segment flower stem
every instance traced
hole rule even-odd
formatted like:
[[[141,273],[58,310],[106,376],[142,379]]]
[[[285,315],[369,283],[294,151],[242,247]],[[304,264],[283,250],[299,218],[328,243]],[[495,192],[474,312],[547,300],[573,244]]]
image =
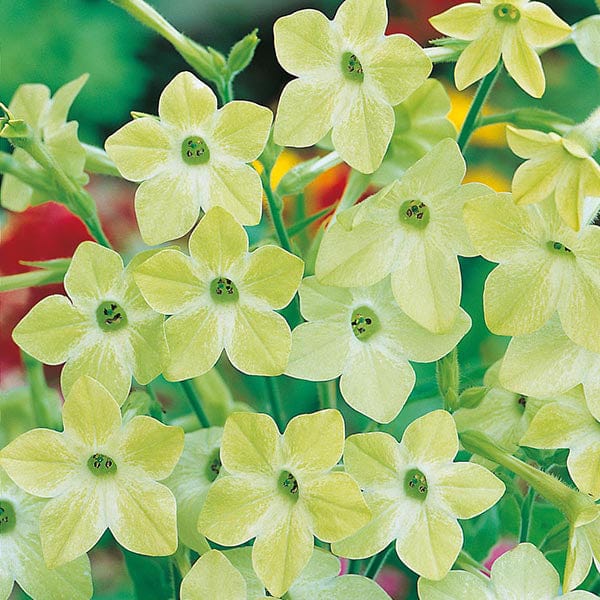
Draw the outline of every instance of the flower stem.
[[[22,359],[25,367],[26,375],[29,384],[31,403],[36,423],[40,427],[53,428],[46,403],[46,399],[48,388],[46,382],[42,363],[38,361],[26,353],[21,351]]]
[[[456,567],[474,574],[487,581],[488,580],[485,574],[490,574],[490,572],[485,566],[481,564],[477,561],[469,554],[465,551],[461,550],[455,564]]]
[[[452,412],[458,408],[459,400],[459,384],[460,376],[457,347],[436,362],[436,376],[440,393],[444,401],[444,409],[450,412]]]
[[[338,214],[343,211],[353,206],[367,189],[371,180],[371,175],[367,174],[363,174],[355,170],[351,170],[341,198],[335,209],[334,213],[330,221],[330,225],[334,223]]]
[[[120,173],[116,166],[103,149],[83,143],[82,145],[86,153],[85,162],[85,169],[88,173],[92,173],[112,176],[115,177],[121,177]]]
[[[206,428],[210,427],[210,423],[203,409],[199,395],[196,390],[192,381],[188,379],[180,382],[181,387],[183,390],[188,401],[196,415],[202,427]]]
[[[528,542],[535,503],[536,492],[534,488],[530,487],[521,507],[521,517],[520,540],[521,543]]]
[[[51,197],[55,194],[55,190],[53,186],[49,184],[47,177],[37,169],[31,167],[17,160],[10,154],[4,152],[0,152],[0,173],[4,173],[12,175],[31,187],[38,189]]]
[[[389,555],[394,547],[394,543],[391,543],[388,547],[381,551],[377,554],[373,556],[367,565],[364,576],[373,580],[375,580],[386,561]]]
[[[335,380],[317,382],[317,389],[319,401],[319,405],[321,409],[332,408],[336,408],[337,404],[337,380]]]
[[[458,137],[457,143],[462,153],[466,148],[471,136],[475,130],[480,113],[494,84],[502,69],[502,64],[500,61],[495,68],[483,78],[474,97]]]
[[[271,414],[276,423],[279,428],[279,430],[283,432],[287,423],[283,413],[281,396],[278,382],[275,377],[266,376],[264,379],[269,399]]]
[[[260,177],[267,199],[271,216],[277,237],[280,244],[286,251],[293,253],[291,241],[283,219],[283,203],[280,197],[273,191],[270,180],[271,178],[271,171],[266,169],[263,164],[263,170]]]

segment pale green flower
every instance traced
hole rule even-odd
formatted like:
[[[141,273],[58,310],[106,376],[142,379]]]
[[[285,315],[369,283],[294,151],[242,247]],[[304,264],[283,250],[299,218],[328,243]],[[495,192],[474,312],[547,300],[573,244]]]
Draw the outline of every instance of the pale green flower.
[[[471,42],[461,54],[455,67],[455,80],[457,89],[462,90],[483,77],[494,69],[501,57],[508,72],[518,85],[529,94],[538,98],[545,92],[545,77],[541,62],[536,50],[557,45],[569,36],[571,28],[546,5],[540,2],[525,0],[514,0],[509,3],[498,0],[481,0],[481,4],[469,3],[461,4],[431,18],[430,23],[439,31],[446,35]]]
[[[580,585],[584,580],[588,574],[594,562],[596,569],[600,574],[600,516],[591,522],[575,527],[571,525],[568,544],[564,578],[564,588],[567,590],[572,590]]]
[[[54,569],[49,569],[44,561],[40,539],[40,513],[48,501],[27,494],[13,483],[0,467],[0,600],[8,600],[15,581],[28,596],[35,600],[55,600],[59,598],[69,598],[69,600],[88,600],[92,595],[92,582],[89,561],[86,555],[79,556],[69,563]]]
[[[68,394],[75,381],[84,374],[92,377],[104,385],[121,405],[130,391],[132,374],[140,384],[147,384],[162,371],[166,350],[164,335],[164,317],[151,309],[140,293],[133,279],[132,271],[138,261],[147,255],[142,253],[124,269],[121,257],[115,252],[92,242],[83,242],[77,248],[65,277],[64,284],[68,296],[54,295],[45,298],[33,307],[14,329],[12,338],[25,351],[42,362],[53,365],[66,363],[61,374],[61,383],[64,393]]]
[[[447,354],[469,330],[471,321],[468,315],[461,309],[451,331],[443,334],[433,334],[409,318],[398,306],[393,297],[389,277],[368,288],[340,288],[321,285],[313,276],[303,280],[300,290],[301,312],[308,321],[296,327],[292,334],[292,349],[285,373],[294,377],[316,381],[334,379],[341,375],[340,390],[346,402],[356,410],[379,422],[389,423],[401,410],[414,386],[415,374],[409,360],[420,362],[432,362]]]
[[[183,449],[183,429],[167,426],[148,416],[136,416],[123,426],[118,404],[104,387],[90,377],[82,377],[73,386],[63,406],[64,433],[46,429],[35,429],[23,434],[0,451],[0,464],[17,485],[29,493],[51,499],[44,507],[40,516],[40,532],[45,562],[51,567],[63,565],[91,549],[108,528],[122,546],[133,552],[154,556],[172,554],[177,548],[176,503],[171,491],[157,481],[164,479],[171,473]]]
[[[567,467],[573,481],[581,491],[590,495],[596,499],[600,499],[600,421],[591,414],[580,385],[568,394],[541,408],[535,416],[525,434],[520,441],[520,445],[543,449],[566,448],[570,450],[567,462]]]
[[[158,111],[160,118],[146,117],[135,119],[110,136],[106,142],[106,151],[116,164],[124,178],[141,183],[136,193],[135,208],[141,235],[146,243],[154,245],[183,236],[193,227],[202,211],[207,212],[212,206],[220,206],[231,212],[240,223],[253,226],[260,221],[262,206],[262,187],[257,173],[248,163],[258,158],[266,143],[273,115],[269,109],[247,101],[234,101],[217,110],[217,100],[210,88],[188,72],[181,72],[167,85],[160,97]]]
[[[406,170],[421,158],[439,142],[446,138],[456,139],[456,129],[447,116],[451,109],[450,99],[443,85],[435,79],[429,79],[404,101],[394,107],[395,119],[394,129],[391,141],[380,168],[374,173],[371,181],[377,185],[384,186],[401,177]]]
[[[391,435],[379,432],[353,435],[348,438],[344,455],[345,468],[359,483],[373,515],[372,520],[354,535],[331,546],[334,553],[351,558],[366,558],[381,551],[393,540],[399,558],[412,570],[424,577],[437,580],[444,577],[454,563],[462,547],[463,533],[457,519],[468,519],[480,514],[495,504],[504,493],[505,485],[483,466],[467,462],[453,463],[459,448],[458,435],[451,415],[447,411],[435,410],[412,422],[408,427],[399,444]]]
[[[332,22],[321,13],[313,9],[302,10],[278,19],[274,26],[275,48],[278,60],[285,70],[297,77],[285,86],[280,99],[274,126],[274,141],[280,145],[302,147],[314,145],[330,131],[333,145],[345,162],[362,173],[372,173],[380,166],[395,127],[393,106],[403,101],[423,83],[431,72],[432,64],[421,48],[406,35],[384,36],[387,20],[386,0],[346,0],[339,7]]]
[[[534,333],[513,338],[510,343],[502,363],[500,374],[500,381],[504,387],[532,396],[545,398],[566,392],[582,382],[589,410],[596,419],[600,421],[600,355],[574,343],[563,331],[559,319],[555,316],[543,327]]]
[[[515,202],[519,205],[540,202],[552,196],[559,214],[572,229],[580,231],[583,221],[584,200],[588,196],[600,196],[600,167],[591,155],[595,152],[587,147],[579,140],[568,136],[561,137],[555,133],[544,133],[532,130],[521,130],[507,126],[507,140],[513,152],[527,161],[518,168],[513,178],[512,189]]]
[[[460,269],[457,255],[475,256],[463,219],[462,207],[467,200],[491,194],[491,190],[484,185],[475,183],[461,185],[466,170],[465,162],[455,141],[447,138],[438,144],[424,157],[407,170],[402,178],[361,203],[340,214],[337,221],[325,232],[316,261],[316,276],[323,284],[347,287],[365,287],[375,284],[391,273],[391,284],[395,299],[406,314],[422,326],[435,333],[445,333],[452,329],[458,314],[461,291]]]
[[[49,87],[41,84],[23,84],[17,89],[9,105],[9,109],[16,119],[22,119],[33,129],[34,133],[45,146],[52,157],[60,165],[64,172],[78,183],[83,185],[87,183],[89,177],[84,173],[85,151],[78,138],[78,124],[75,120],[67,122],[67,115],[73,102],[88,78],[87,74],[64,85],[58,89],[51,99]],[[3,174],[0,190],[0,202],[3,207],[15,211],[22,211],[31,205],[36,205],[52,199],[9,174]],[[37,162],[22,148],[16,148],[13,155],[15,159],[43,173]]]
[[[419,600],[558,600],[562,598],[566,600],[582,600],[598,598],[595,594],[583,591],[572,592],[564,595],[560,594],[560,578],[554,567],[535,546],[529,543],[522,543],[501,556],[492,565],[491,578],[463,571],[451,571],[442,581],[432,581],[421,578],[418,583]]]
[[[268,245],[248,253],[248,236],[242,226],[224,209],[216,207],[209,211],[191,234],[189,242],[190,257],[174,249],[162,250],[140,265],[135,271],[135,279],[147,302],[158,312],[174,315],[166,321],[165,328],[171,358],[164,375],[171,380],[181,380],[203,374],[213,367],[224,348],[233,365],[242,372],[258,375],[277,375],[282,373],[287,363],[291,345],[291,332],[285,319],[274,311],[284,308],[293,298],[302,277],[303,263],[301,259],[276,246]]]
[[[545,325],[557,310],[563,329],[573,341],[593,352],[600,352],[600,227],[586,226],[577,233],[564,224],[550,198],[537,205],[516,206],[508,193],[497,197],[480,199],[467,203],[464,208],[465,222],[475,248],[486,259],[500,263],[486,279],[484,294],[485,319],[490,331],[500,335],[521,335],[534,332]]]
[[[256,538],[251,551],[254,570],[271,594],[279,597],[286,592],[310,560],[313,550],[313,535],[326,542],[337,541],[354,532],[368,521],[370,514],[356,482],[346,473],[332,470],[341,458],[344,442],[344,423],[341,414],[333,409],[297,416],[290,421],[281,436],[271,416],[265,414],[235,413],[228,418],[224,430],[220,458],[227,473],[216,480],[211,487],[199,517],[198,526],[201,533],[220,545],[235,546]]]

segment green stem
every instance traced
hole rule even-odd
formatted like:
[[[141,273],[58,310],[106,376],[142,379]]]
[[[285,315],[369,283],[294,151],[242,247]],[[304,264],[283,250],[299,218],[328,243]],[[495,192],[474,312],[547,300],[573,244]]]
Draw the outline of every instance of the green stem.
[[[264,377],[266,387],[272,416],[282,433],[285,428],[287,422],[285,419],[282,407],[282,402],[278,382],[275,377]]]
[[[45,377],[42,363],[38,361],[26,353],[21,351],[22,358],[25,368],[26,375],[29,385],[30,391],[31,403],[36,423],[39,427],[52,428],[52,424],[46,404],[46,399],[48,388]]]
[[[461,550],[455,564],[456,567],[474,574],[482,578],[487,581],[489,580],[484,573],[489,575],[490,571],[485,566],[481,564],[465,551]]]
[[[283,218],[283,203],[280,197],[273,191],[270,180],[271,176],[271,171],[266,169],[263,164],[263,170],[260,177],[267,199],[271,216],[277,237],[280,244],[288,252],[293,253],[292,245]]]
[[[188,379],[180,382],[180,384],[188,401],[196,415],[202,427],[206,428],[210,427],[210,423],[203,409],[200,398],[196,390],[192,381]]]
[[[459,402],[459,389],[460,375],[457,346],[452,351],[440,359],[436,363],[436,376],[439,390],[444,402],[444,407],[446,411],[453,412],[458,408]]]
[[[320,408],[323,409],[331,408],[335,409],[337,405],[337,380],[335,380],[317,382],[317,389]]]
[[[349,559],[348,562],[347,574],[360,574],[361,566],[361,561],[359,560],[355,560]]]
[[[476,128],[478,119],[481,111],[496,80],[502,69],[502,64],[500,61],[495,68],[483,78],[478,88],[459,134],[457,142],[461,152],[464,152],[472,135]]]
[[[535,505],[535,500],[536,492],[534,488],[530,487],[527,494],[524,499],[521,508],[521,517],[520,540],[521,543],[528,542],[529,538],[533,514],[533,510]]]
[[[57,283],[62,283],[68,266],[67,264],[64,269],[40,269],[33,271],[11,275],[4,276],[0,276],[0,292],[40,286]]]
[[[476,129],[482,127],[495,124],[510,123],[521,129],[533,129],[548,132],[552,131],[563,135],[572,129],[573,123],[564,118],[562,122],[559,122],[560,115],[556,115],[556,118],[552,119],[554,115],[547,110],[548,117],[544,118],[545,113],[539,112],[535,114],[528,110],[517,109],[487,116],[480,115],[476,123]]]
[[[371,558],[371,559],[366,568],[364,576],[373,580],[375,580],[379,573],[381,569],[384,565],[389,555],[394,548],[394,544],[392,542],[389,546]]]
[[[116,177],[121,177],[120,173],[116,166],[103,149],[83,143],[82,145],[86,153],[85,164],[85,170],[90,173],[106,175]]]
[[[0,152],[0,173],[4,173],[12,175],[16,177],[24,183],[43,192],[49,196],[53,196],[56,191],[54,187],[48,183],[48,179],[40,170],[29,166],[17,160],[10,154],[4,152]]]
[[[371,175],[361,173],[355,170],[352,170],[349,176],[341,198],[335,209],[335,210],[330,222],[332,224],[334,223],[338,214],[343,211],[353,206],[367,189],[371,180]]]

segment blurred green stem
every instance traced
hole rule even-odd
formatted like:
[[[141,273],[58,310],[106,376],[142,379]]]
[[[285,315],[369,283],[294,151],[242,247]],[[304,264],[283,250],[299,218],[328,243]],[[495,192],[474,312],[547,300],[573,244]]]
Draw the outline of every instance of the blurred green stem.
[[[267,198],[269,209],[277,237],[280,244],[287,251],[293,254],[292,244],[283,220],[283,201],[273,190],[271,184],[271,170],[266,168],[263,162],[263,170],[260,176],[264,191]]]
[[[391,543],[389,546],[371,558],[370,562],[368,563],[365,571],[364,576],[373,580],[375,580],[385,563],[389,555],[394,548],[394,543]]]
[[[82,144],[86,153],[85,170],[90,173],[106,175],[116,177],[121,177],[120,173],[116,166],[103,149],[87,144]]]
[[[22,359],[25,367],[26,376],[29,384],[31,401],[32,408],[37,426],[45,428],[53,428],[46,403],[46,399],[48,388],[45,377],[43,368],[43,364],[21,350]]]
[[[188,401],[197,417],[202,427],[206,428],[210,427],[210,423],[203,409],[200,397],[195,388],[192,381],[188,379],[179,382]]]
[[[317,382],[317,389],[319,401],[319,405],[321,409],[331,408],[335,409],[337,405],[337,379]]]
[[[266,376],[264,379],[269,399],[271,414],[281,432],[283,432],[287,423],[283,413],[281,396],[278,382],[275,377]]]

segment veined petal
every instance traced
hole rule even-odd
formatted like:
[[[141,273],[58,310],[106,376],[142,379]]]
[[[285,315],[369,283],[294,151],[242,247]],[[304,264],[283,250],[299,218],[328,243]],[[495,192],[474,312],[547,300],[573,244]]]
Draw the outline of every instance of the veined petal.
[[[532,46],[541,48],[556,45],[568,37],[571,31],[571,27],[554,13],[550,7],[543,3],[534,1],[528,3],[521,9],[523,18],[519,24],[526,42]]]
[[[471,41],[476,39],[483,35],[489,24],[486,8],[477,3],[465,3],[453,7],[440,14],[431,17],[429,21],[434,28],[445,35],[459,39]]]
[[[168,169],[168,161],[172,153],[171,148],[171,142],[161,123],[155,119],[150,117],[132,120],[106,139],[105,146],[106,152],[115,163],[123,177],[131,181],[141,181],[151,178],[164,170]]]
[[[398,443],[392,435],[382,432],[372,432],[363,434],[355,434],[348,437],[346,441],[344,455],[344,463],[346,471],[355,478],[362,488],[369,489],[379,486],[394,485],[398,479],[398,471],[402,462]]]
[[[360,47],[366,45],[374,39],[379,38],[384,35],[385,29],[387,25],[388,17],[386,4],[384,0],[345,0],[338,9],[334,18],[334,22],[338,25],[346,40],[353,46]]]
[[[459,447],[456,426],[452,417],[446,410],[435,410],[413,421],[406,429],[402,438],[401,445],[405,447],[415,464],[451,462],[457,454]]]
[[[581,448],[571,448],[567,462],[568,470],[574,482],[580,490],[596,499],[600,498],[600,434],[597,440]]]
[[[488,28],[465,48],[458,59],[455,70],[455,81],[457,89],[461,91],[491,72],[499,62],[503,45],[504,28],[493,26]]]
[[[209,371],[216,363],[224,347],[224,341],[220,330],[218,317],[215,311],[207,307],[201,307],[188,313],[176,315],[167,320],[165,327],[167,342],[169,349],[169,358],[164,377],[171,381],[178,381],[201,375]]]
[[[321,12],[311,9],[304,9],[278,19],[273,26],[275,51],[280,65],[289,73],[298,76],[314,74],[334,66],[339,59],[339,42],[336,38],[332,24]]]
[[[443,600],[463,598],[469,598],[473,600],[493,600],[490,595],[487,583],[477,576],[469,572],[452,570],[444,578],[438,581],[429,580],[424,578],[418,579],[418,589],[419,597],[423,600]]]
[[[33,188],[26,184],[16,177],[4,172],[0,188],[0,202],[2,207],[15,212],[21,212],[27,209],[31,205],[35,203],[34,201],[36,194]],[[16,148],[13,154],[13,158],[26,164],[36,162],[22,149]]]
[[[590,525],[581,527],[571,527],[568,541],[566,562],[564,574],[564,591],[571,590],[577,587],[581,584],[588,574],[592,565],[593,554],[585,531]]]
[[[599,243],[598,258],[595,265],[590,261],[582,268],[576,270],[573,284],[568,295],[563,298],[559,306],[559,315],[564,332],[576,343],[592,352],[600,353],[600,270],[600,245]]]
[[[331,87],[331,83],[323,78],[310,77],[292,80],[285,86],[280,97],[274,124],[273,139],[278,145],[297,147],[305,147],[314,145],[325,136],[332,127],[333,112],[338,95],[336,89]]]
[[[310,276],[303,279],[299,288],[301,314],[309,321],[317,321],[343,315],[348,311],[348,307],[352,301],[351,293],[346,289],[333,286],[329,286],[320,284],[315,276]]]
[[[162,316],[156,315],[138,323],[131,323],[129,331],[129,339],[133,352],[133,375],[140,384],[145,385],[150,382],[164,370],[167,350],[164,328],[164,320]]]
[[[393,132],[395,118],[393,108],[378,96],[369,93],[362,87],[355,97],[348,111],[333,127],[332,136],[333,145],[345,162],[362,173],[372,173],[379,167],[389,144]],[[378,3],[382,0],[369,0]]]
[[[74,101],[89,78],[89,74],[84,74],[79,77],[61,86],[54,94],[48,107],[48,110],[45,116],[45,128],[52,130],[58,128],[65,123],[70,109]]]
[[[15,580],[13,574],[8,571],[2,571],[0,574],[0,597],[7,600],[10,596],[13,589]]]
[[[81,341],[90,326],[83,314],[73,306],[66,296],[58,295],[51,295],[38,302],[17,325],[13,331],[12,337],[17,345],[37,359],[47,364],[60,364],[68,358],[69,354]]]
[[[161,94],[159,101],[159,113],[161,120],[185,130],[196,127],[212,115],[217,109],[217,100],[211,89],[190,72],[181,72],[167,85]]]
[[[231,564],[224,554],[216,550],[210,550],[201,556],[194,564],[192,568],[184,578],[181,585],[181,600],[212,600],[216,598],[223,598],[223,600],[247,600],[247,588],[246,583],[240,572]]]
[[[239,306],[236,311],[234,324],[230,339],[226,341],[225,349],[230,360],[237,369],[247,374],[273,376],[283,373],[288,361],[291,348],[291,332],[286,320],[280,315],[272,311],[257,310],[249,306]]]
[[[545,90],[545,77],[540,58],[527,42],[520,27],[508,27],[506,33],[502,46],[502,55],[504,63],[508,72],[511,76],[521,88],[533,97],[540,98],[543,94]]]
[[[297,290],[301,280],[304,268],[304,264],[301,259],[277,246],[267,245],[259,248],[251,253],[240,291],[246,292],[264,301],[273,309],[281,309],[289,304]]]
[[[167,426],[152,418],[144,415],[135,417],[124,426],[119,441],[119,454],[124,462],[129,466],[141,469],[149,477],[156,480],[161,480],[169,476],[177,463],[183,449],[184,441],[184,432],[180,427],[172,426]]]
[[[527,129],[519,129],[507,124],[506,131],[507,142],[512,151],[518,156],[525,159],[531,158],[543,151],[550,146],[560,144],[560,138],[555,134],[544,133],[539,131]]]
[[[513,178],[512,187],[514,200],[517,205],[521,205],[541,202],[550,196],[555,190],[559,179],[557,175],[564,167],[564,155],[559,148],[552,148],[519,166]]]
[[[14,114],[17,119],[23,119],[38,132],[42,122],[42,117],[44,117],[50,101],[50,90],[46,85],[40,84],[23,84],[18,87],[13,96],[9,105],[9,110]]]

